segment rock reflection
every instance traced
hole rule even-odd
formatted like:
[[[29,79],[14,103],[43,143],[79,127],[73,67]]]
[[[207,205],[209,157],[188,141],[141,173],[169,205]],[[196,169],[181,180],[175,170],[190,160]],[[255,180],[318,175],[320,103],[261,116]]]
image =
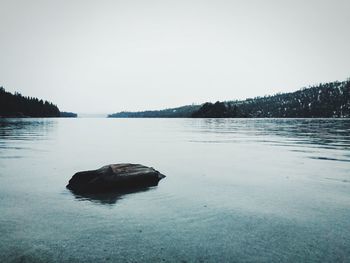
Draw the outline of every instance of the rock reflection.
[[[132,194],[155,190],[156,186],[155,186],[150,187],[136,188],[131,189],[114,192],[100,193],[78,193],[71,190],[69,190],[74,196],[75,197],[77,201],[88,201],[99,204],[106,205],[113,205],[117,203],[117,201],[122,199],[126,196]]]

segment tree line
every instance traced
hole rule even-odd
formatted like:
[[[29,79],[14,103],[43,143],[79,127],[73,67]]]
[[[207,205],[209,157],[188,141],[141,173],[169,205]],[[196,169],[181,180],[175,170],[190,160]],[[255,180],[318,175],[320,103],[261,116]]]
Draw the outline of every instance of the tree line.
[[[63,112],[61,113],[58,107],[52,103],[47,101],[39,100],[38,98],[22,96],[20,93],[16,92],[13,94],[7,91],[2,87],[0,87],[0,117],[62,117],[76,117],[76,114],[72,113],[67,113]]]

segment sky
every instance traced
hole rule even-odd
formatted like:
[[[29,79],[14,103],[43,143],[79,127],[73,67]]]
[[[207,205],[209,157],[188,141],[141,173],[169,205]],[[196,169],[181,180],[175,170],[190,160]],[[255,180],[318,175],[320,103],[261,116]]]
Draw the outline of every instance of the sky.
[[[0,0],[0,86],[11,92],[17,91],[23,95],[37,97],[54,102],[61,110],[82,113],[110,113],[128,110],[160,109],[209,101],[240,99],[296,90],[310,85],[338,80],[344,80],[350,78],[350,0],[211,0],[178,0],[174,1],[160,0],[30,0]]]

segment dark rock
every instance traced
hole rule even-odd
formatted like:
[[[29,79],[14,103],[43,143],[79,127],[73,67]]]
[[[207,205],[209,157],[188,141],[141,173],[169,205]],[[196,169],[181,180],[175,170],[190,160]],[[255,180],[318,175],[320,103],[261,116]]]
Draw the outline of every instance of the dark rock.
[[[96,170],[84,171],[74,174],[66,187],[76,193],[98,193],[114,191],[118,190],[123,191],[130,189],[135,189],[159,185],[158,182],[165,177],[165,176],[153,168],[144,166],[139,164],[110,164]]]

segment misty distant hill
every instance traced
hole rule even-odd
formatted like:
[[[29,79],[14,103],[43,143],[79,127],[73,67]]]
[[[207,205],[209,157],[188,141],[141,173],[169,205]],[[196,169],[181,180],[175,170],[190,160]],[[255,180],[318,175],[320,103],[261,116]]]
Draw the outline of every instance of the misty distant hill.
[[[160,110],[147,111],[133,112],[127,112],[127,111],[111,114],[107,116],[110,118],[178,118],[191,117],[194,111],[198,110],[201,106],[199,105],[188,105],[180,107]]]
[[[341,82],[337,81],[318,85],[301,89],[295,92],[278,94],[269,96],[250,98],[245,100],[241,100],[211,103],[205,103],[201,105],[192,105],[175,108],[156,111],[130,112],[122,112],[109,115],[108,117],[125,118],[154,118],[152,117],[167,118],[195,117],[200,118],[233,118],[237,117],[250,118],[304,118],[327,117],[350,117],[350,80]]]
[[[71,112],[60,112],[60,117],[69,118],[75,118],[79,115],[78,114]]]
[[[0,87],[0,117],[76,117],[76,114],[69,112],[60,112],[59,108],[51,102],[40,100],[37,98],[29,97],[25,97],[18,93],[13,94],[9,92],[5,91],[4,87]]]

